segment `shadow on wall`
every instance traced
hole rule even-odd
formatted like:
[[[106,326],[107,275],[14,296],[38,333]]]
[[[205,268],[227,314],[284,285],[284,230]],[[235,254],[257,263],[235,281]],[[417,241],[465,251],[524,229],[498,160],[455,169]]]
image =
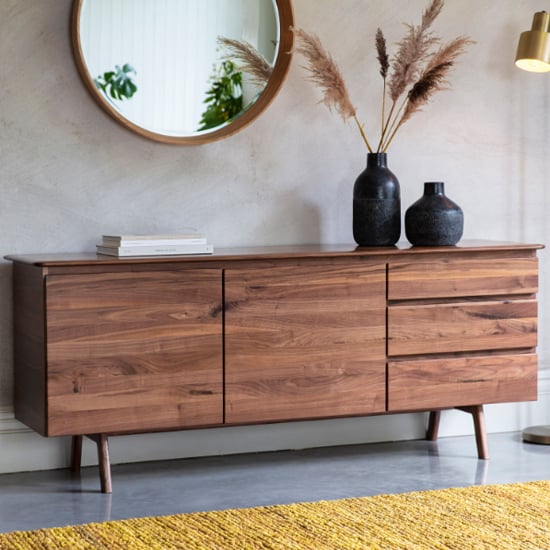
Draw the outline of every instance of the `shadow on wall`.
[[[0,310],[0,409],[13,406],[13,334],[12,279],[12,264],[8,262],[2,262],[0,265],[0,302],[3,306]]]

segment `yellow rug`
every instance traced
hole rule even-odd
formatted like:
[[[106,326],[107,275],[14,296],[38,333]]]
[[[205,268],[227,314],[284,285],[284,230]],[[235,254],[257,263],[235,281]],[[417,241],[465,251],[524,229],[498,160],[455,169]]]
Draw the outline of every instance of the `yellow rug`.
[[[0,548],[28,550],[49,549],[107,549],[112,550],[151,549],[221,550],[230,549],[310,549],[314,550],[365,549],[550,549],[550,480],[517,484],[473,487],[297,504],[115,521],[0,535]]]

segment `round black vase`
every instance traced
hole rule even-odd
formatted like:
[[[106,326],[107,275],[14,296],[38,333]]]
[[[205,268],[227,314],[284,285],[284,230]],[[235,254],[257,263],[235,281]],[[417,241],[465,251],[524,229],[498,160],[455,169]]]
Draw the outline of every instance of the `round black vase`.
[[[357,244],[361,246],[393,246],[399,239],[401,231],[401,218],[400,187],[397,178],[387,167],[387,158],[386,153],[368,153],[367,158],[367,165],[365,169],[356,179],[353,191],[353,235]]]
[[[445,195],[443,182],[425,182],[424,187],[424,194],[421,198],[408,208],[405,214],[405,229],[406,237],[413,246],[436,246],[455,245],[462,238],[464,221],[463,213],[460,207]]]

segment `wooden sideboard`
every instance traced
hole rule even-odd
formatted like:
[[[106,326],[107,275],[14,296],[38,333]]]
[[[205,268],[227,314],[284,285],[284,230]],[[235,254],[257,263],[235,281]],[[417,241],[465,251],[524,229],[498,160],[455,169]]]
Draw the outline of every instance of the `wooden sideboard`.
[[[79,470],[83,435],[97,442],[102,492],[111,492],[108,436],[194,428],[422,411],[430,412],[427,438],[436,439],[441,409],[458,408],[473,414],[479,458],[489,458],[482,406],[489,403],[537,400],[537,302],[538,274],[537,245],[509,243],[465,242],[455,247],[428,247],[354,248],[350,246],[296,246],[221,250],[210,256],[137,257],[120,259],[92,254],[7,256],[13,262],[15,347],[15,417],[44,436],[73,436],[73,470]]]

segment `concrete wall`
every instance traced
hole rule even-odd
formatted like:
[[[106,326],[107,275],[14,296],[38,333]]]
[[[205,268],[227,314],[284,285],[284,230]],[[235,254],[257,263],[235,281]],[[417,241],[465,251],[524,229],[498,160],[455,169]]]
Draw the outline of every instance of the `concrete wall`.
[[[351,192],[354,179],[365,164],[365,150],[356,130],[318,104],[319,93],[304,77],[300,59],[295,59],[285,86],[264,115],[240,133],[224,141],[197,147],[169,146],[145,140],[112,122],[90,99],[74,68],[69,37],[70,0],[4,0],[0,1],[0,254],[92,250],[103,232],[174,232],[191,227],[205,233],[216,246],[326,242],[351,242]],[[464,208],[466,238],[546,242],[550,233],[547,211],[549,201],[550,75],[528,74],[514,68],[513,61],[519,33],[530,28],[533,12],[547,8],[544,0],[448,0],[435,28],[447,39],[466,33],[477,41],[451,76],[452,90],[440,94],[405,126],[389,151],[389,164],[401,181],[404,208],[420,196],[424,180],[445,180],[448,195]],[[352,419],[114,438],[112,445],[113,462],[121,461],[419,437],[423,431],[424,415],[402,415],[389,418]],[[417,22],[427,1],[389,2],[367,0],[295,0],[296,25],[318,33],[342,69],[367,130],[377,124],[380,84],[373,42],[376,27],[382,27],[391,47],[403,34],[402,22]],[[67,441],[41,439],[12,418],[12,325],[10,264],[1,262],[0,273],[0,472],[61,466],[67,463]],[[550,422],[550,351],[547,343],[550,277],[546,250],[541,253],[540,398],[539,403],[487,407],[489,431],[517,430],[531,423]],[[448,412],[443,418],[442,435],[473,432],[467,415]],[[86,460],[94,461],[90,446],[86,446]]]

